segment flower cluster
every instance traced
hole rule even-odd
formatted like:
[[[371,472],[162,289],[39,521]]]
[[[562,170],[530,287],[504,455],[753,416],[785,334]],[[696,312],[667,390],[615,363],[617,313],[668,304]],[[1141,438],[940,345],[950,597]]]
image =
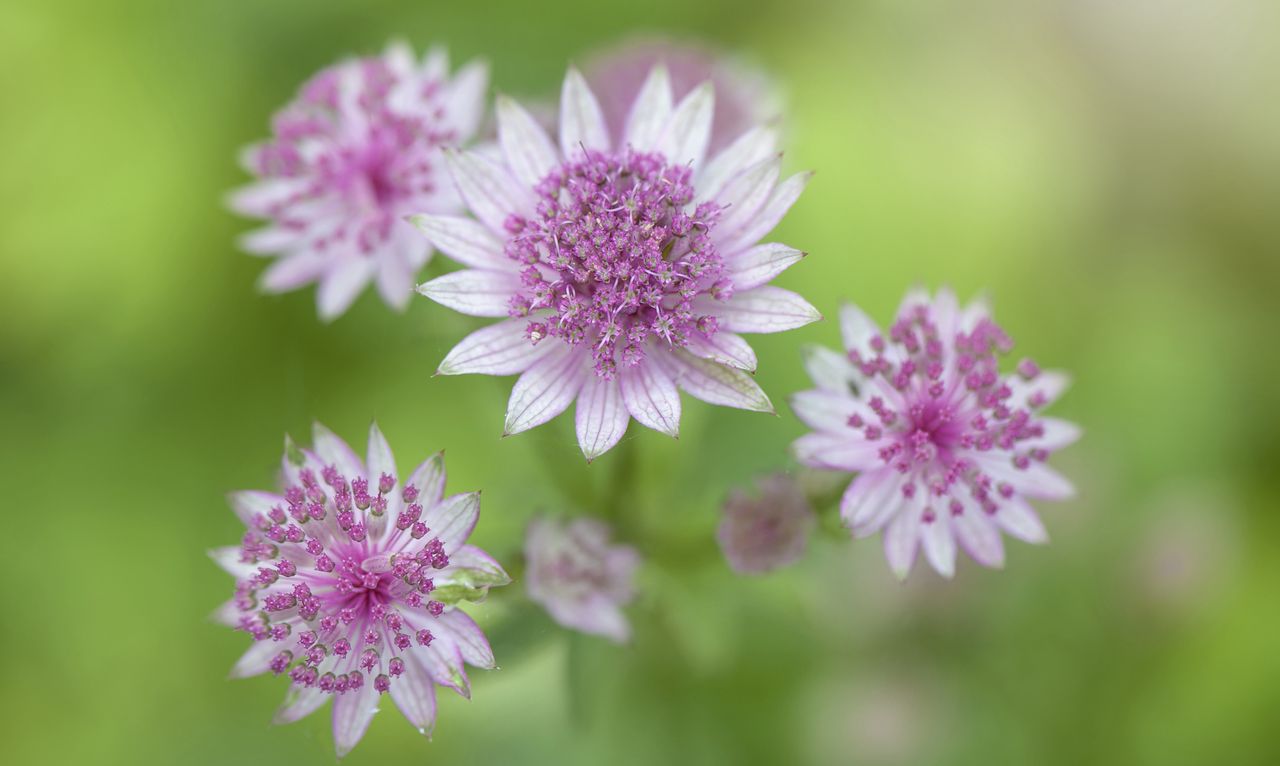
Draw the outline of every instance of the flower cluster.
[[[624,642],[630,638],[630,626],[621,608],[635,597],[634,576],[640,560],[636,550],[630,546],[610,544],[611,531],[606,524],[596,519],[580,518],[567,521],[539,516],[530,523],[526,535],[525,552],[527,568],[526,586],[529,597],[546,608],[550,615],[562,626]]]
[[[318,281],[317,307],[322,318],[330,320],[344,312],[372,279],[386,303],[402,310],[410,299],[414,278],[431,253],[402,218],[410,213],[455,211],[461,203],[441,166],[441,148],[467,142],[475,131],[482,115],[487,76],[484,66],[472,63],[450,78],[444,51],[433,50],[419,63],[406,45],[394,44],[381,56],[345,61],[315,74],[273,119],[273,137],[244,151],[244,165],[258,180],[232,196],[231,207],[242,214],[268,220],[267,226],[244,237],[241,245],[251,253],[279,258],[262,276],[261,287],[268,292],[283,292]]]
[[[516,102],[499,98],[497,110],[500,155],[451,151],[448,162],[460,193],[477,220],[428,214],[412,218],[436,248],[468,268],[421,284],[418,291],[441,304],[473,316],[511,318],[465,337],[441,362],[440,373],[520,374],[508,404],[505,432],[512,435],[549,421],[575,401],[578,442],[589,461],[616,445],[632,417],[647,427],[676,436],[680,417],[679,389],[710,403],[771,412],[770,400],[752,379],[757,357],[739,333],[770,333],[796,328],[820,318],[818,312],[798,294],[767,284],[804,254],[779,243],[759,244],[798,198],[808,173],[782,180],[773,130],[750,129],[708,161],[715,97],[706,83],[675,103],[667,69],[659,65],[649,73],[616,143],[593,93],[577,70],[570,70],[562,90],[558,146]]]
[[[248,491],[232,494],[230,504],[247,528],[240,545],[212,551],[213,558],[236,578],[236,597],[219,612],[221,620],[251,635],[255,643],[233,668],[235,678],[270,672],[290,678],[293,690],[275,720],[284,723],[302,718],[334,698],[333,735],[339,756],[350,750],[363,735],[381,695],[388,692],[411,723],[425,733],[435,725],[435,685],[445,686],[469,697],[469,684],[463,663],[491,669],[495,662],[482,630],[455,604],[462,599],[481,599],[489,588],[510,582],[503,568],[480,549],[466,544],[479,515],[479,493],[444,496],[445,474],[442,456],[430,457],[401,482],[389,447],[376,425],[371,428],[367,460],[361,460],[345,442],[317,423],[314,451],[288,444],[282,466],[282,494]]]
[[[981,300],[961,309],[952,291],[942,290],[932,297],[916,290],[907,295],[887,335],[854,305],[844,306],[839,314],[846,356],[819,349],[811,353],[807,365],[817,388],[796,395],[791,403],[797,416],[816,431],[795,442],[798,460],[812,467],[860,472],[841,499],[842,518],[858,538],[884,530],[885,554],[895,574],[905,578],[920,548],[932,566],[945,577],[953,575],[957,541],[979,564],[1001,567],[1004,554],[1000,531],[1033,543],[1047,541],[1046,532],[1027,499],[1066,499],[1073,487],[1046,463],[1052,452],[1073,442],[1081,433],[1074,424],[1041,414],[1068,386],[1065,374],[1043,370],[1025,358],[1012,376],[999,372],[999,358],[1012,349],[1012,342]]]

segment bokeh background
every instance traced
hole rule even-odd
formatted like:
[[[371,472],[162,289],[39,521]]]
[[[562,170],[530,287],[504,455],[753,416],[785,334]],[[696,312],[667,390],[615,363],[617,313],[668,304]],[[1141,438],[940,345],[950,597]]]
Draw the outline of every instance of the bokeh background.
[[[271,484],[284,431],[305,437],[314,417],[356,441],[376,416],[403,463],[447,447],[452,489],[485,491],[478,541],[506,561],[534,511],[589,512],[607,502],[617,454],[584,466],[566,421],[513,439],[498,439],[509,380],[429,377],[450,344],[478,323],[420,299],[396,316],[369,293],[330,327],[316,322],[312,290],[266,298],[253,290],[262,262],[236,252],[234,238],[251,225],[224,210],[224,193],[244,180],[233,158],[309,73],[348,52],[376,52],[389,38],[448,43],[457,60],[487,56],[497,89],[526,98],[554,97],[566,63],[642,31],[709,40],[770,70],[787,93],[788,167],[818,174],[776,236],[812,254],[779,280],[831,315],[850,297],[884,320],[910,283],[953,284],[964,296],[988,289],[1022,353],[1073,372],[1076,384],[1054,413],[1083,423],[1086,439],[1054,459],[1080,488],[1078,500],[1042,509],[1053,540],[1047,549],[1011,543],[1004,572],[963,565],[952,583],[919,566],[904,587],[891,580],[878,543],[821,534],[798,566],[764,578],[732,577],[710,538],[728,488],[789,464],[785,445],[802,430],[782,402],[805,385],[797,345],[838,342],[834,321],[759,340],[760,382],[779,404],[780,418],[689,404],[680,443],[631,426],[640,482],[628,499],[626,527],[650,557],[630,648],[560,632],[523,602],[519,582],[472,611],[491,631],[502,670],[474,673],[474,700],[443,696],[435,741],[421,739],[388,703],[347,763],[1280,764],[1280,452],[1276,346],[1280,276],[1280,5],[1266,0],[985,0],[961,4],[886,0],[580,2],[209,2],[22,0],[0,4],[0,449],[5,513],[0,548],[0,724],[6,763],[273,764],[333,761],[326,713],[280,729],[268,722],[286,687],[280,679],[225,680],[247,639],[206,620],[231,585],[204,553],[239,536],[223,493]]]

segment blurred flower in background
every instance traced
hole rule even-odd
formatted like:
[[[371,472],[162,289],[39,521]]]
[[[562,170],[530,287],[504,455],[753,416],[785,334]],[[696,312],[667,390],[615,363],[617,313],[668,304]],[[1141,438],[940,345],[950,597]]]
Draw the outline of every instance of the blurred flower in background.
[[[641,558],[632,546],[610,544],[611,531],[606,522],[593,518],[558,519],[541,515],[530,522],[526,532],[525,555],[527,568],[525,581],[528,597],[545,608],[561,626],[621,642],[629,640],[631,629],[622,608],[635,597],[634,577]]]
[[[259,180],[233,194],[230,205],[240,214],[269,220],[268,225],[241,238],[247,252],[278,259],[261,277],[261,288],[268,292],[287,291],[318,282],[317,306],[322,319],[331,320],[343,313],[372,279],[386,304],[403,311],[409,301],[416,275],[432,254],[402,217],[410,213],[456,211],[461,204],[441,165],[441,147],[467,144],[480,123],[487,84],[487,67],[473,62],[451,76],[445,51],[433,48],[420,63],[406,44],[391,44],[382,56],[348,60],[319,72],[304,85],[295,100],[273,117],[273,138],[245,149],[242,163]]]
[[[918,290],[907,293],[887,336],[857,307],[845,304],[840,311],[841,334],[849,356],[810,354],[809,369],[817,388],[797,394],[791,401],[796,415],[816,432],[800,437],[794,448],[801,462],[812,467],[860,472],[841,498],[841,516],[857,538],[884,531],[885,556],[897,577],[906,578],[920,548],[934,569],[948,578],[954,574],[957,542],[980,564],[997,568],[1005,562],[1001,531],[1032,543],[1047,542],[1047,532],[1026,499],[1065,499],[1074,492],[1069,482],[1045,464],[1051,453],[1076,441],[1081,431],[1074,424],[1039,414],[1065,391],[1069,379],[1062,373],[1041,371],[1033,361],[1023,359],[1015,376],[1000,375],[998,358],[1012,350],[1012,341],[996,323],[983,300],[961,308],[952,290],[942,289],[934,296]]]
[[[283,495],[256,491],[234,492],[230,505],[248,529],[239,547],[215,549],[210,555],[237,579],[235,598],[217,613],[221,621],[251,634],[256,642],[234,666],[232,677],[248,677],[269,671],[290,676],[293,688],[274,720],[281,724],[304,718],[333,697],[333,739],[339,757],[348,753],[362,738],[384,692],[389,692],[407,719],[424,734],[435,727],[437,684],[469,697],[470,687],[463,663],[491,670],[495,665],[488,641],[476,622],[455,606],[460,599],[482,599],[490,587],[510,582],[503,568],[479,548],[466,544],[479,516],[478,492],[443,497],[446,478],[442,454],[427,459],[401,483],[390,447],[375,423],[370,430],[367,460],[362,461],[343,439],[316,423],[313,452],[288,443],[282,465]]]
[[[554,145],[532,116],[512,100],[500,98],[496,108],[503,161],[466,151],[448,154],[457,187],[478,220],[423,214],[412,219],[438,249],[468,267],[427,282],[418,291],[437,302],[471,316],[510,318],[465,337],[440,363],[439,373],[521,374],[509,398],[504,434],[515,434],[548,422],[575,401],[578,445],[589,461],[614,447],[632,419],[673,437],[678,434],[681,406],[677,388],[709,403],[768,412],[773,405],[751,375],[757,364],[753,348],[737,333],[772,333],[798,328],[821,317],[801,295],[767,284],[804,254],[781,244],[755,244],[779,223],[806,185],[808,173],[781,180],[773,130],[754,128],[707,162],[714,100],[710,87],[699,87],[677,103],[667,71],[654,67],[633,106],[624,131],[625,146],[615,144],[595,96],[575,69],[564,79],[558,145]]]
[[[655,66],[663,65],[669,73],[673,95],[677,99],[683,98],[704,82],[711,82],[715,92],[715,107],[709,151],[715,153],[726,147],[735,139],[753,127],[780,121],[783,110],[781,91],[769,75],[740,57],[716,49],[705,41],[679,40],[660,37],[635,37],[598,50],[586,58],[582,71],[593,91],[597,94],[607,123],[613,130],[614,143],[621,146],[627,138],[621,131],[649,73]]]
[[[795,480],[788,475],[779,473],[761,477],[756,482],[757,495],[753,496],[740,489],[733,490],[722,509],[722,518],[717,530],[717,541],[731,568],[742,575],[766,572],[795,563],[804,553],[815,524],[815,517],[803,492]]]

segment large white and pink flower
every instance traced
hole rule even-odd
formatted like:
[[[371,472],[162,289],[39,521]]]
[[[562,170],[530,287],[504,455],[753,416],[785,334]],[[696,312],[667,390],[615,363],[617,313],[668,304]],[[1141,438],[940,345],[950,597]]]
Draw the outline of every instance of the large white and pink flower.
[[[1028,500],[1063,500],[1073,493],[1072,485],[1046,463],[1051,453],[1074,442],[1081,435],[1077,425],[1041,413],[1067,389],[1067,375],[1043,370],[1024,358],[1013,375],[1000,373],[999,360],[1013,345],[982,300],[961,308],[951,290],[943,289],[931,298],[925,291],[909,291],[887,335],[853,304],[841,307],[840,322],[846,354],[810,348],[805,363],[817,388],[793,396],[792,409],[813,431],[793,445],[799,461],[812,467],[860,473],[844,493],[840,508],[844,522],[859,539],[883,531],[885,554],[895,575],[905,579],[920,549],[936,571],[949,578],[954,573],[957,544],[982,566],[1001,567],[1005,558],[1001,532],[1031,543],[1047,542],[1047,533]]]
[[[557,144],[518,103],[499,97],[496,110],[501,151],[495,158],[467,151],[448,152],[449,166],[461,194],[477,220],[428,213],[411,218],[436,248],[468,268],[419,285],[420,293],[463,314],[506,319],[469,335],[439,365],[440,374],[519,375],[507,408],[505,433],[514,434],[547,422],[575,401],[578,442],[589,461],[617,444],[633,417],[646,427],[676,436],[681,412],[678,388],[709,403],[772,412],[772,403],[751,377],[757,358],[740,333],[770,333],[797,328],[821,317],[801,296],[767,283],[805,254],[779,243],[756,244],[775,227],[802,191],[809,175],[804,172],[780,182],[780,159],[772,129],[753,128],[708,161],[714,100],[711,84],[703,84],[676,103],[665,67],[653,69],[630,111],[621,142],[614,142],[596,98],[578,71],[570,70],[563,86]]]
[[[405,479],[400,478],[389,446],[376,424],[370,430],[367,458],[363,460],[341,439],[316,423],[313,450],[300,449],[288,441],[282,467],[282,494],[247,490],[230,495],[231,507],[248,528],[240,544],[210,551],[213,559],[236,578],[236,596],[217,613],[218,620],[252,635],[254,643],[233,668],[232,677],[248,677],[269,671],[289,676],[293,688],[274,719],[278,724],[300,720],[333,698],[333,733],[339,757],[350,751],[363,736],[383,694],[388,692],[410,723],[425,734],[435,727],[437,684],[471,696],[465,664],[488,669],[496,667],[488,641],[476,623],[455,605],[462,600],[481,600],[490,588],[511,581],[502,567],[478,547],[466,544],[479,516],[479,492],[444,497],[446,478],[442,453],[425,460]]]
[[[266,219],[268,225],[243,237],[240,245],[250,253],[277,259],[261,277],[260,288],[275,294],[318,282],[317,307],[322,320],[332,320],[343,313],[372,280],[386,303],[399,311],[407,306],[417,275],[432,253],[403,217],[414,212],[458,212],[462,205],[442,166],[441,146],[468,142],[480,125],[487,85],[487,67],[473,62],[451,76],[444,50],[433,49],[420,62],[405,44],[391,44],[382,56],[347,60],[318,72],[303,86],[295,99],[273,117],[273,138],[245,149],[242,164],[258,180],[232,195],[231,208],[245,216]]]

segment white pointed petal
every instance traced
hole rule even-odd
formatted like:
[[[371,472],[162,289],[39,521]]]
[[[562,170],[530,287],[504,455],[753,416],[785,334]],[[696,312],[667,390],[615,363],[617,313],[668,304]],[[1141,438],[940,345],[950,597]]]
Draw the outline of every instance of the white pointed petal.
[[[690,166],[696,168],[703,164],[710,139],[714,106],[714,89],[708,80],[695,88],[676,106],[666,130],[658,142],[658,149],[666,158],[669,164]]]
[[[457,132],[459,142],[464,142],[474,134],[478,128],[484,111],[485,96],[488,85],[489,74],[487,64],[481,61],[472,61],[454,73],[447,87],[444,112],[450,125]]]
[[[304,687],[292,685],[285,701],[273,716],[272,723],[282,725],[295,722],[302,719],[321,707],[334,695],[325,693],[316,686]]]
[[[309,250],[305,250],[294,254],[284,256],[273,262],[258,279],[257,285],[259,290],[268,293],[276,293],[287,292],[318,280],[325,274],[326,270],[331,264],[331,259]]]
[[[957,541],[970,557],[983,566],[998,568],[1002,567],[1004,562],[1004,550],[1001,537],[995,525],[978,506],[964,498],[959,498],[965,507],[961,515],[951,515],[950,522]]]
[[[673,95],[668,71],[664,64],[658,64],[652,68],[634,103],[631,108],[624,134],[624,142],[639,151],[649,151],[654,148],[670,120],[673,109]]]
[[[408,217],[409,222],[419,229],[432,245],[450,258],[465,266],[482,269],[501,270],[505,269],[514,270],[514,263],[505,256],[503,241],[478,222],[463,217],[419,214]]]
[[[563,412],[577,395],[587,375],[592,374],[589,355],[585,353],[585,347],[573,348],[564,343],[533,364],[516,382],[509,400],[504,428],[504,435],[516,434],[546,422]]]
[[[374,264],[371,258],[345,258],[322,277],[317,295],[318,314],[323,321],[331,321],[346,311],[369,282],[373,274]]]
[[[989,299],[984,295],[980,295],[969,303],[960,313],[959,330],[967,333],[972,331],[981,319],[993,317],[993,311]]]
[[[886,558],[892,571],[899,580],[905,580],[915,560],[919,546],[920,538],[919,521],[921,510],[918,506],[905,508],[892,519],[885,530],[883,542]]]
[[[406,719],[421,733],[430,735],[434,728],[437,709],[435,685],[429,673],[420,660],[417,652],[410,651],[400,655],[405,662],[405,673],[392,683],[389,692],[393,700]]]
[[[511,578],[499,563],[480,548],[470,545],[461,545],[448,553],[449,565],[435,576],[437,585],[460,584],[470,587],[492,587],[511,583]]]
[[[667,358],[671,372],[678,386],[691,395],[707,403],[761,412],[775,412],[768,397],[755,381],[746,373],[740,370],[697,357],[681,349],[674,349]]]
[[[1077,441],[1083,433],[1079,425],[1062,419],[1050,417],[1041,417],[1036,421],[1044,430],[1043,435],[1027,441],[1025,445],[1030,448],[1041,448],[1051,450],[1057,450],[1070,445]]]
[[[1021,407],[1029,407],[1031,398],[1038,394],[1044,408],[1057,401],[1070,385],[1070,376],[1063,372],[1052,370],[1047,370],[1042,372],[1030,381],[1023,380],[1020,376],[1009,376],[1005,381],[1012,391],[1012,395],[1008,401],[1010,406]]]
[[[757,367],[757,359],[754,351],[744,338],[726,329],[720,329],[713,335],[708,337],[698,333],[691,334],[685,348],[691,353],[698,357],[753,373]]]
[[[326,466],[331,465],[337,468],[348,482],[354,478],[365,475],[364,463],[349,445],[342,439],[321,423],[315,422],[313,426],[313,448],[318,457]]]
[[[425,508],[438,504],[441,500],[446,483],[446,471],[443,453],[436,453],[415,468],[406,481],[406,486],[412,485],[417,488],[419,494],[415,501]]]
[[[254,642],[246,652],[240,657],[231,670],[230,677],[238,679],[252,677],[268,671],[270,661],[281,651],[288,648],[284,642],[277,642],[268,639]]]
[[[789,402],[794,413],[803,423],[813,429],[838,434],[843,434],[851,438],[858,438],[861,436],[849,427],[848,422],[852,415],[866,411],[852,396],[821,389],[812,389],[793,394]]]
[[[847,488],[841,499],[841,518],[857,538],[867,537],[879,531],[903,506],[903,497],[901,493],[902,482],[899,475],[892,468],[861,473]]]
[[[453,689],[465,698],[470,698],[470,687],[460,650],[453,641],[442,640],[433,642],[428,646],[414,649],[413,652],[436,683]],[[434,628],[436,620],[432,620],[424,624],[429,629]]]
[[[360,688],[343,694],[336,695],[333,713],[333,734],[336,751],[339,759],[350,752],[364,735],[373,716],[377,712],[379,695],[374,686],[373,677],[367,676]]]
[[[500,95],[496,101],[496,106],[499,140],[508,164],[518,181],[532,188],[558,165],[559,158],[555,148],[543,129],[529,113],[511,98]]]
[[[596,375],[587,375],[578,395],[575,416],[575,425],[578,442],[586,459],[591,461],[615,446],[625,433],[630,417],[623,401],[618,381],[607,381]]]
[[[520,289],[520,279],[515,273],[475,269],[466,269],[441,276],[418,286],[417,292],[447,307],[464,314],[482,317],[507,317],[509,313],[509,301]]]
[[[377,484],[382,474],[389,475],[398,482],[398,475],[392,451],[385,437],[375,421],[370,428],[367,452],[368,477],[370,484],[370,493],[377,492]]]
[[[529,193],[518,185],[508,174],[506,169],[499,166],[493,161],[475,152],[450,150],[445,152],[446,162],[459,192],[477,218],[495,234],[501,234],[504,230],[504,222],[512,213],[520,213],[532,209]]]
[[[579,600],[561,600],[547,602],[545,605],[552,617],[563,626],[589,634],[602,636],[619,643],[628,642],[630,635],[630,626],[623,612],[617,604],[601,595],[593,595]]]
[[[309,182],[307,179],[293,178],[274,178],[260,181],[233,191],[227,199],[228,206],[235,212],[248,217],[265,218],[271,217],[272,213],[275,208],[303,190]]]
[[[956,555],[956,543],[949,524],[949,513],[944,507],[932,522],[921,522],[920,533],[922,547],[925,555],[931,566],[943,577],[950,578],[954,576]]]
[[[258,515],[265,516],[275,505],[284,508],[288,505],[283,497],[272,493],[254,490],[232,492],[227,496],[228,502],[236,516],[248,527],[254,527],[254,517]]]
[[[717,242],[725,242],[737,239],[738,233],[748,226],[768,200],[780,174],[780,155],[773,155],[757,163],[734,178],[715,201],[725,208],[725,212],[713,231],[713,236]],[[722,251],[733,252],[732,248],[724,247]]]
[[[619,375],[620,392],[627,411],[639,422],[646,427],[674,437],[678,437],[681,408],[678,390],[674,381],[661,366],[646,359],[635,367],[624,368]]]
[[[836,393],[849,394],[854,391],[858,380],[858,373],[846,355],[838,353],[822,346],[806,345],[801,350],[804,366],[810,377],[818,388]]]
[[[728,264],[727,275],[737,290],[747,290],[766,285],[785,270],[802,259],[806,253],[774,242],[754,246],[733,257]]]
[[[1032,544],[1043,544],[1048,542],[1049,536],[1042,522],[1031,506],[1020,498],[1015,497],[1007,500],[1001,500],[999,507],[993,518],[997,526],[1011,536]]]
[[[238,243],[241,249],[253,255],[271,255],[292,250],[305,242],[305,234],[297,230],[284,228],[276,226],[269,226],[248,232],[239,238]]]
[[[777,135],[774,129],[762,127],[755,127],[738,138],[723,151],[714,157],[697,175],[695,186],[698,192],[697,202],[719,198],[727,185],[740,173],[776,153]]]
[[[480,510],[480,497],[478,491],[450,496],[442,499],[440,503],[427,508],[421,520],[429,527],[431,537],[438,537],[449,555],[465,543],[476,525]]]
[[[782,288],[767,285],[750,290],[734,293],[728,301],[720,301],[700,296],[694,303],[696,309],[716,316],[720,327],[733,332],[754,333],[774,333],[798,328],[821,319],[821,314],[800,295]]]
[[[979,467],[998,483],[1006,482],[1012,486],[1017,493],[1032,498],[1052,500],[1063,500],[1074,496],[1074,487],[1067,479],[1044,463],[1032,460],[1026,469],[1019,469],[1013,465],[1009,456],[1003,453],[996,455],[986,453],[978,455],[975,459]]]
[[[241,561],[241,549],[237,546],[224,546],[207,551],[210,558],[219,566],[238,580],[246,578],[257,572],[257,566]]]
[[[555,348],[555,341],[547,341],[534,345],[526,335],[527,319],[511,319],[474,331],[456,345],[439,365],[438,373],[445,375],[469,374],[506,375],[522,373]]]
[[[804,435],[793,443],[793,451],[797,460],[805,465],[816,468],[849,471],[868,471],[882,466],[883,462],[879,455],[880,443],[867,441],[862,434],[851,429],[845,434],[834,434],[823,432],[816,432]]]
[[[877,324],[858,307],[851,303],[843,303],[839,310],[839,320],[842,339],[845,349],[859,351],[865,357],[872,355],[869,344],[872,338],[882,334]]]
[[[415,269],[410,266],[408,252],[386,252],[379,258],[375,272],[375,284],[381,297],[387,305],[398,311],[404,311],[407,307],[414,290]]]
[[[241,615],[243,614],[236,604],[234,599],[224,602],[209,615],[211,620],[220,625],[233,628],[238,627]]]
[[[758,241],[774,229],[798,199],[812,176],[812,172],[805,172],[791,176],[776,187],[763,207],[744,229],[740,230],[726,249],[731,250],[748,246]]]
[[[583,149],[607,151],[610,147],[608,131],[600,105],[582,75],[576,69],[570,68],[564,80],[561,97],[560,128],[560,146],[563,158],[579,158]]]
[[[457,647],[462,658],[467,664],[486,669],[494,669],[496,664],[492,649],[486,636],[470,616],[458,609],[453,609],[441,615],[436,621],[440,633],[448,637]]]

